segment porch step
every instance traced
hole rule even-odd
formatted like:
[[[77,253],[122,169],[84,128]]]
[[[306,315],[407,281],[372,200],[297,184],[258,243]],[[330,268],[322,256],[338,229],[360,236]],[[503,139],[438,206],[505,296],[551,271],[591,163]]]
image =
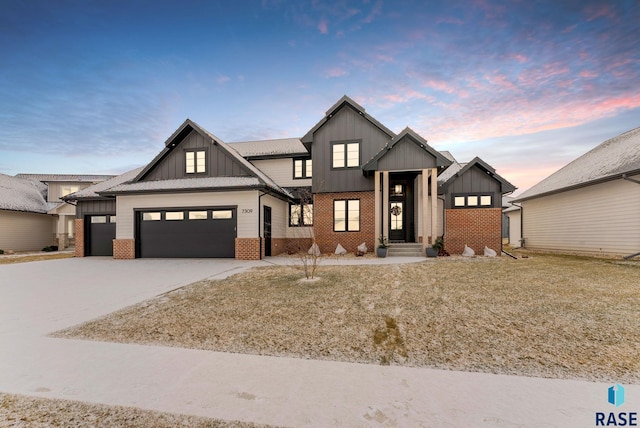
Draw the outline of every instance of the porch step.
[[[423,253],[422,244],[420,243],[393,243],[389,244],[387,256],[392,257],[415,257],[426,256]]]

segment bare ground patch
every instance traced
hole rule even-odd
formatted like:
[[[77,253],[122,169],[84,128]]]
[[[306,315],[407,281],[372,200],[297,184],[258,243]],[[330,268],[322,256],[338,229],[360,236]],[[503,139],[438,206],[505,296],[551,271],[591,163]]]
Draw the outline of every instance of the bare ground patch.
[[[259,268],[218,281],[203,281],[59,333],[55,336],[185,347],[219,351],[382,364],[390,364],[545,377],[640,383],[640,265],[590,258],[536,255],[526,259],[441,259],[417,264],[374,266],[321,266],[316,283],[300,283],[301,271],[294,267]]]

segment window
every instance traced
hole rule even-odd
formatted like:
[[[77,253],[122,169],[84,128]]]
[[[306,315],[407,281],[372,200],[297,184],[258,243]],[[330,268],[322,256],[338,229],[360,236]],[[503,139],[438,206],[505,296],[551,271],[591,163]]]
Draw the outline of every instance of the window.
[[[474,194],[472,195],[453,195],[453,206],[456,208],[464,208],[487,207],[493,207],[493,195],[489,194]]]
[[[313,204],[290,204],[290,209],[289,224],[291,227],[306,226],[313,226]]]
[[[332,143],[332,168],[336,169],[339,168],[351,168],[360,166],[360,142],[352,142],[348,143]]]
[[[109,217],[109,222],[113,224],[115,224],[117,221],[117,217],[114,215],[113,215]]]
[[[186,173],[189,174],[198,173],[202,173],[206,172],[206,162],[205,151],[203,150],[201,151],[189,151],[185,152],[185,157]]]
[[[212,218],[215,219],[229,219],[233,218],[232,211],[233,210],[216,210],[212,211]]]
[[[208,218],[207,213],[207,211],[189,211],[189,212],[188,216],[189,220],[205,220]]]
[[[184,220],[184,212],[166,212],[165,215],[165,219],[169,221],[174,220]]]
[[[338,232],[343,231],[360,231],[360,200],[334,200],[334,231]]]
[[[107,217],[105,216],[92,216],[90,222],[93,224],[102,224],[107,223]]]
[[[312,159],[294,159],[294,179],[312,178]]]
[[[80,189],[79,188],[78,186],[64,186],[62,187],[61,188],[61,193],[60,197],[63,197],[76,192]]]
[[[143,221],[157,221],[161,220],[161,213],[159,212],[146,212],[144,213],[143,214]]]

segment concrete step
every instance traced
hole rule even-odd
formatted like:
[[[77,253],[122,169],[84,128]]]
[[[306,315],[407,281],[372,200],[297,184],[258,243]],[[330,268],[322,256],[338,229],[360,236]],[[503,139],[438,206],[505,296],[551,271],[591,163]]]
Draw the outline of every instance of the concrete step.
[[[393,243],[389,244],[387,256],[394,257],[417,257],[426,256],[423,253],[422,244],[418,243]]]

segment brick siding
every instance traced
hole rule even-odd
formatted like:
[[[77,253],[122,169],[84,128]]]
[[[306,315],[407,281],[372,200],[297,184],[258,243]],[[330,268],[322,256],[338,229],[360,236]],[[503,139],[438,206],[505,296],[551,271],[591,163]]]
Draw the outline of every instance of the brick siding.
[[[134,239],[113,239],[113,258],[120,260],[135,259],[135,243]]]
[[[261,252],[261,238],[235,238],[235,258],[239,260],[259,260]]]
[[[494,250],[499,254],[501,253],[502,233],[501,225],[502,217],[502,212],[501,208],[479,208],[477,209],[448,209],[444,212],[446,217],[444,242],[445,248],[450,254],[461,254],[465,244],[474,250],[477,255],[483,255],[485,246]]]
[[[357,252],[357,246],[365,242],[369,251],[373,251],[375,247],[375,192],[342,192],[340,193],[322,193],[314,195],[314,231],[316,239],[322,253],[333,253],[339,243],[349,252]],[[334,225],[333,202],[338,199],[342,200],[347,199],[360,199],[360,231],[356,232],[333,232]]]
[[[84,235],[84,219],[76,219],[74,224],[75,234],[75,250],[74,257],[85,257],[85,251],[84,246],[85,242]]]

